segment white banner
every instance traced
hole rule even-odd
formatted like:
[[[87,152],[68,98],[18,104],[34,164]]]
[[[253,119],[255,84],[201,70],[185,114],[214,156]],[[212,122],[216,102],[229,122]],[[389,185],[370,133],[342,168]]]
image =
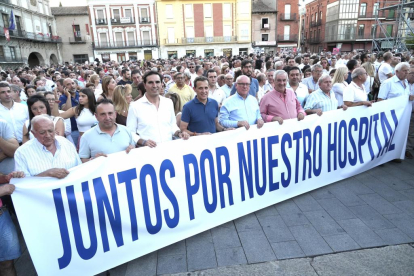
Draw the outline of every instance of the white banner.
[[[192,137],[187,141],[180,140],[162,144],[155,148],[142,148],[134,150],[127,154],[123,152],[100,158],[72,169],[67,177],[61,180],[37,177],[13,180],[17,185],[13,198],[24,237],[34,264],[39,275],[93,275],[247,214],[367,170],[396,158],[403,158],[412,106],[405,97],[376,103],[371,107],[356,107],[306,117],[303,121],[287,120],[282,125],[267,122],[261,130],[253,126],[247,131],[243,128],[213,135]]]

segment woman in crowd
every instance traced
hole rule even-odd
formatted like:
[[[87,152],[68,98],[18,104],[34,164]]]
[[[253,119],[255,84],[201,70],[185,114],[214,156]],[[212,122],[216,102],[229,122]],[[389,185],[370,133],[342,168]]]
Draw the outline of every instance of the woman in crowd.
[[[95,96],[92,90],[86,88],[79,91],[79,105],[72,107],[71,105],[71,101],[67,101],[68,109],[64,112],[59,115],[58,110],[53,110],[56,117],[58,115],[65,119],[72,118],[70,117],[75,117],[78,128],[80,134],[79,138],[88,130],[92,127],[97,123],[96,117],[94,116],[96,103],[95,100]],[[65,91],[68,97],[70,96],[69,92]]]
[[[27,97],[28,98],[34,95],[36,95],[36,86],[32,85],[26,85],[25,89],[25,93]]]
[[[329,65],[329,63],[327,59],[328,58],[322,57],[320,63],[322,65],[323,69],[322,68],[323,74],[328,74],[330,70]]]
[[[336,71],[336,69],[331,69],[329,73],[330,76],[333,80],[334,75]]]
[[[97,101],[99,101],[104,98],[112,100],[115,87],[116,87],[116,83],[113,77],[109,76],[105,76],[102,80],[102,94],[98,97]]]
[[[181,105],[181,100],[180,96],[176,93],[168,93],[164,96],[167,98],[169,98],[172,100],[174,109],[174,112],[176,116],[176,120],[177,126],[179,126],[181,121],[181,113],[180,109]]]
[[[117,112],[116,123],[126,126],[127,119],[129,106],[132,100],[132,96],[131,93],[132,89],[131,85],[127,84],[125,85],[119,85],[114,89],[113,100],[114,107],[116,112]]]
[[[51,109],[50,105],[48,101],[44,96],[40,95],[34,95],[29,97],[27,101],[28,108],[29,114],[29,120],[27,120],[23,126],[23,137],[22,142],[24,143],[28,141],[34,137],[31,131],[31,121],[34,117],[38,115],[45,114],[52,115]],[[53,119],[56,135],[63,136],[65,135],[65,128],[63,119],[61,117],[55,116]],[[49,102],[55,106],[55,98],[53,95],[53,101]]]
[[[362,64],[362,67],[366,70],[367,74],[367,78],[364,84],[365,90],[365,91],[368,95],[372,91],[372,87],[374,80],[374,74],[375,70],[373,64],[369,62],[367,62]]]
[[[230,71],[229,66],[228,65],[224,65],[221,69],[221,74],[224,74],[225,75],[229,73]]]
[[[98,74],[92,74],[89,79],[89,83],[92,83],[94,86],[94,92],[96,99],[102,94],[102,86],[100,82],[100,78]]]
[[[51,114],[55,114],[54,110],[58,110],[60,112],[58,113],[63,113],[65,111],[59,110],[59,107],[57,99],[59,98],[58,95],[48,91],[44,93],[44,96],[48,102],[51,110]],[[71,124],[70,119],[64,119],[62,118],[64,121],[64,137],[65,135],[67,139],[73,143],[73,140],[71,135]],[[61,118],[60,116],[58,117],[55,118]]]
[[[334,77],[332,81],[333,86],[332,89],[335,94],[335,96],[338,101],[338,106],[342,106],[343,104],[343,93],[344,89],[348,86],[348,84],[345,80],[347,79],[348,75],[348,68],[344,66],[340,66],[336,71],[334,75]]]

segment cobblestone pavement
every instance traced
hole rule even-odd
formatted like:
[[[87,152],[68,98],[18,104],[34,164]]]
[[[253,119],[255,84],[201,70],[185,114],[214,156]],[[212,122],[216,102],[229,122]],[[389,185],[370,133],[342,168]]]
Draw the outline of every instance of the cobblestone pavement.
[[[405,160],[401,163],[388,163],[347,179],[321,188],[250,214],[129,262],[105,272],[99,275],[123,276],[128,275],[152,275],[182,273],[216,268],[218,273],[227,267],[245,265],[297,258],[298,265],[308,258],[333,253],[402,244],[414,242],[414,160]],[[36,274],[25,245],[22,240],[24,253],[16,262],[17,274],[28,276]]]

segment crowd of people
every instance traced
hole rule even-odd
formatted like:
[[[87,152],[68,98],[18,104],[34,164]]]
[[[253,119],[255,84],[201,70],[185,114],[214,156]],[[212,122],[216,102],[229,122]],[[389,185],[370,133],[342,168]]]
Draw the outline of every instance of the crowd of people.
[[[307,116],[318,116],[336,109],[346,110],[356,106],[372,106],[375,102],[407,95],[410,101],[414,101],[414,60],[409,53],[378,52],[374,53],[356,51],[346,54],[297,54],[257,55],[225,57],[185,57],[180,59],[118,62],[101,62],[97,60],[90,64],[70,64],[31,68],[1,69],[0,99],[0,183],[8,183],[12,177],[54,177],[60,179],[67,176],[70,168],[109,154],[122,151],[128,152],[137,147],[155,147],[159,144],[176,139],[186,140],[198,135],[213,135],[218,132],[243,128],[248,129],[254,125],[260,128],[266,123],[276,121],[280,124],[289,119],[303,120]],[[13,260],[20,256],[20,247],[15,227],[9,213],[13,210],[10,196],[15,188],[13,184],[0,185],[0,275],[15,275]],[[411,159],[414,146],[414,120],[411,114],[405,157]],[[400,97],[405,102],[407,97]]]

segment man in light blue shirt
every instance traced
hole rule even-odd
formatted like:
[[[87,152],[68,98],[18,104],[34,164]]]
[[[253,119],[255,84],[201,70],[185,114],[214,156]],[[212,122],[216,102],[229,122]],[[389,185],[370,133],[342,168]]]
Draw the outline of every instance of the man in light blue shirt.
[[[322,76],[323,70],[323,69],[322,65],[318,64],[316,64],[311,67],[311,70],[312,74],[310,77],[302,79],[302,84],[306,85],[308,89],[309,93],[311,93],[314,91],[318,90],[319,88],[318,79]]]
[[[395,68],[396,74],[392,77],[386,80],[381,84],[379,93],[378,97],[378,101],[380,101],[405,95],[409,95],[410,93],[409,85],[407,79],[408,74],[410,69],[410,65],[405,62],[403,63],[399,63]]]
[[[257,99],[253,96],[249,94],[250,82],[250,78],[244,75],[237,77],[235,85],[237,93],[228,98],[224,101],[222,106],[220,110],[220,114],[219,118],[220,123],[223,127],[228,128],[244,127],[249,130],[250,125],[257,124],[258,129],[263,126],[264,122],[261,117]]]
[[[225,77],[225,83],[221,88],[225,93],[227,98],[228,96],[229,98],[233,85],[233,76],[230,74],[226,74]]]

